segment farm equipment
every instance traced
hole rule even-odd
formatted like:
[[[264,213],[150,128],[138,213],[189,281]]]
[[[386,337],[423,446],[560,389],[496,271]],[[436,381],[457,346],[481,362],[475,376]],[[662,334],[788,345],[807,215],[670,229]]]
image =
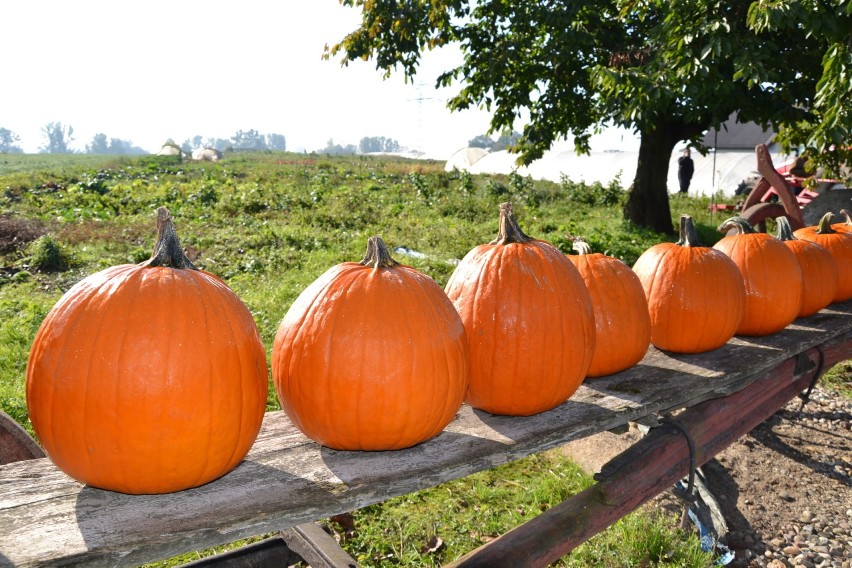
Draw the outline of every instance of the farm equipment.
[[[806,188],[808,177],[799,175],[795,170],[796,160],[790,161],[777,168],[773,165],[772,160],[766,145],[761,144],[755,147],[758,174],[762,175],[742,203],[735,205],[715,204],[710,206],[712,211],[720,211],[733,210],[748,221],[757,231],[766,232],[767,220],[785,216],[789,221],[793,230],[806,226],[814,225],[823,214],[829,211],[839,214],[840,209],[852,207],[852,190],[846,189],[836,180],[820,180],[815,191]]]

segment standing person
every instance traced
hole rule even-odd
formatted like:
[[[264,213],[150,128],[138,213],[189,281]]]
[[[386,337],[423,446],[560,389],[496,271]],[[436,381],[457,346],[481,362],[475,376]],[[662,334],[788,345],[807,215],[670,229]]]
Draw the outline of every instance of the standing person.
[[[694,171],[694,163],[690,156],[690,148],[685,148],[682,156],[678,160],[678,177],[680,188],[679,192],[683,194],[687,193]]]

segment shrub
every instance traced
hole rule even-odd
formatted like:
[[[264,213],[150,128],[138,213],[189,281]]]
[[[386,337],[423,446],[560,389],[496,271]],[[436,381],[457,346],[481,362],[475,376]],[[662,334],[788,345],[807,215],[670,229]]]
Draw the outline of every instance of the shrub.
[[[560,184],[565,196],[569,200],[589,205],[602,206],[609,206],[618,205],[622,200],[626,193],[621,187],[621,181],[619,175],[608,184],[604,185],[599,182],[595,182],[589,185],[583,182],[573,182],[567,177],[563,173]]]
[[[43,272],[54,272],[66,270],[70,265],[70,257],[50,235],[45,235],[33,241],[28,250],[28,263],[31,270]]]

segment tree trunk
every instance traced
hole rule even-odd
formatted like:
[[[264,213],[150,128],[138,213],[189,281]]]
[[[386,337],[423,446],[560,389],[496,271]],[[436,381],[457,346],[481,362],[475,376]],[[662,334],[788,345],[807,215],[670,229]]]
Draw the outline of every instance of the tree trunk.
[[[636,173],[624,210],[624,217],[635,224],[664,234],[674,234],[668,194],[667,181],[670,160],[676,143],[682,139],[680,128],[661,125],[653,130],[644,130],[640,132],[640,147]]]

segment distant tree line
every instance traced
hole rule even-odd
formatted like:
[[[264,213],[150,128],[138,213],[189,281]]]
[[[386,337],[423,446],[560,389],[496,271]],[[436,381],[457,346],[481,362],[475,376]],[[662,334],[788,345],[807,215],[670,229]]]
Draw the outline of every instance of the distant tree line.
[[[64,125],[60,122],[50,122],[40,129],[44,143],[39,148],[40,153],[62,154],[75,152],[69,146],[74,139],[74,127]],[[92,142],[85,146],[85,153],[100,154],[142,154],[147,153],[143,149],[133,145],[130,141],[126,141],[118,138],[108,138],[104,133],[99,133],[93,136]],[[15,133],[5,128],[0,128],[0,153],[23,153],[23,149],[18,144],[20,137]]]
[[[24,153],[21,147],[16,144],[21,139],[18,135],[11,131],[5,128],[0,128],[0,153]]]
[[[42,136],[46,143],[40,148],[40,152],[59,154],[72,152],[68,146],[73,139],[73,127],[69,126],[65,126],[60,122],[50,122],[42,128]]]
[[[401,149],[399,142],[393,139],[380,136],[374,137],[366,137],[362,138],[357,146],[352,144],[342,145],[336,144],[330,138],[325,148],[318,151],[328,155],[339,155],[377,153],[388,153],[399,152]]]
[[[521,134],[515,131],[505,131],[495,140],[485,134],[476,136],[468,142],[468,146],[482,148],[494,152],[508,149],[516,144],[521,137]]]
[[[359,152],[364,154],[369,153],[385,153],[398,152],[400,149],[400,145],[396,140],[383,137],[363,137],[359,144]]]
[[[107,138],[106,134],[98,133],[93,138],[92,142],[85,147],[85,152],[91,154],[147,154],[145,150],[137,146],[134,146],[131,142],[116,138]]]
[[[262,134],[252,129],[247,131],[240,130],[229,139],[213,138],[206,139],[198,135],[185,141],[179,147],[189,154],[195,148],[209,147],[224,151],[257,150],[271,150],[282,151],[286,150],[286,140],[284,135],[275,133]],[[55,154],[74,153],[70,146],[74,139],[74,129],[59,122],[50,122],[41,129],[43,145],[39,147],[39,152]],[[118,138],[112,138],[103,133],[94,134],[90,143],[86,144],[83,152],[91,154],[147,154],[146,150],[134,145],[131,141]],[[20,137],[14,132],[5,128],[0,128],[0,153],[24,153],[19,145]]]
[[[246,131],[239,130],[230,139],[216,138],[204,138],[198,135],[184,141],[180,146],[183,151],[189,153],[194,149],[201,148],[214,148],[221,151],[260,151],[264,150],[281,151],[286,151],[286,139],[284,135],[275,133],[263,134],[254,129]]]
[[[286,139],[284,135],[276,133],[264,134],[254,129],[245,131],[239,130],[229,139],[196,136],[187,139],[179,146],[169,138],[169,144],[176,146],[188,154],[199,148],[214,148],[223,152],[242,151],[286,151]],[[331,138],[325,147],[317,152],[333,155],[381,153],[393,153],[403,150],[397,140],[381,136],[363,137],[357,146],[352,144],[343,145],[335,144]],[[45,125],[41,130],[44,143],[38,150],[42,153],[60,154],[75,152],[69,146],[74,140],[74,129],[59,122],[52,122]],[[104,133],[96,133],[83,151],[90,154],[144,154],[149,153],[127,140],[109,137]],[[22,148],[18,144],[20,137],[15,133],[5,128],[0,128],[0,153],[23,153]],[[503,144],[501,149],[511,141],[511,137],[502,136],[496,142],[482,135],[473,140],[485,139],[491,150]]]

